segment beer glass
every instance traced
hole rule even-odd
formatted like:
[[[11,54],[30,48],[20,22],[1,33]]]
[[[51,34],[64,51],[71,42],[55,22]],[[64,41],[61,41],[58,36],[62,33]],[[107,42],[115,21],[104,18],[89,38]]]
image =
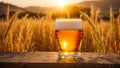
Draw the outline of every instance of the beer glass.
[[[59,58],[80,58],[81,57],[81,53],[80,53],[82,41],[83,36],[83,32],[82,21],[81,19],[56,19],[55,32],[56,38],[58,45],[58,49],[59,53],[58,51]]]

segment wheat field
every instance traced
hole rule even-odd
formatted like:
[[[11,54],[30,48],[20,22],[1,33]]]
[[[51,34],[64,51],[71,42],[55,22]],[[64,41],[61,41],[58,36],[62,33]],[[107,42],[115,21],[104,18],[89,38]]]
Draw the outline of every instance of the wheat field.
[[[6,21],[0,21],[0,52],[26,52],[33,51],[31,52],[42,51],[57,51],[58,49],[57,44],[56,46],[55,29],[55,20],[50,17],[46,16],[47,17],[35,18],[27,18],[27,15],[21,19],[19,19],[17,18],[17,14],[15,14],[10,20]],[[83,28],[84,33],[82,46],[81,49],[82,52],[97,52],[98,48],[100,48],[99,50],[103,52],[104,53],[109,53],[111,52],[120,53],[120,13],[117,18],[114,18],[111,11],[110,15],[110,19],[109,21],[105,21],[101,19],[99,20],[101,21],[97,21],[97,19],[99,15],[99,11],[96,11],[96,14],[92,14],[94,12],[91,12],[91,16],[92,17],[87,17],[90,19],[83,19],[83,24],[84,30]],[[101,44],[99,46],[97,41],[98,40],[95,34],[95,32],[93,28],[96,30],[101,40]],[[94,27],[91,26],[91,24],[94,26]],[[91,21],[89,24],[89,20]]]

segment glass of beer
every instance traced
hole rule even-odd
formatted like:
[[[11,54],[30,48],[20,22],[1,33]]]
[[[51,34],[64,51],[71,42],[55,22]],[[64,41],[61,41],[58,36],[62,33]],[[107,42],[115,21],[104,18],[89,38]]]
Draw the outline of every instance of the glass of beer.
[[[59,53],[58,51],[59,58],[80,58],[81,57],[81,53],[80,53],[82,41],[83,35],[83,31],[82,20],[80,19],[58,19],[56,20],[55,31],[56,37],[58,45],[58,49]]]

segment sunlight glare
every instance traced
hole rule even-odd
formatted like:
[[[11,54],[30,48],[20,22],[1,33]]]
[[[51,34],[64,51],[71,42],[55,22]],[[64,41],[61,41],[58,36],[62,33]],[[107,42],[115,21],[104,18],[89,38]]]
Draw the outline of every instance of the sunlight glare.
[[[59,0],[58,2],[58,6],[61,7],[67,6],[65,5],[67,4],[65,0]]]

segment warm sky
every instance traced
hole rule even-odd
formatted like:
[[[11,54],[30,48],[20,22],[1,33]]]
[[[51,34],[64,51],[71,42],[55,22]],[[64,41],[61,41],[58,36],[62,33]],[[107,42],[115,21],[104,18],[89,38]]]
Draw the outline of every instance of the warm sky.
[[[78,3],[82,1],[85,1],[85,0],[0,0],[0,2],[2,1],[2,2],[5,2],[5,3],[10,3],[21,7],[27,7],[27,6],[44,6],[45,7],[57,6],[65,3],[65,4],[73,4],[73,3]],[[64,1],[64,2],[63,1]],[[61,2],[61,3],[60,3]],[[62,2],[63,2],[63,3]]]

